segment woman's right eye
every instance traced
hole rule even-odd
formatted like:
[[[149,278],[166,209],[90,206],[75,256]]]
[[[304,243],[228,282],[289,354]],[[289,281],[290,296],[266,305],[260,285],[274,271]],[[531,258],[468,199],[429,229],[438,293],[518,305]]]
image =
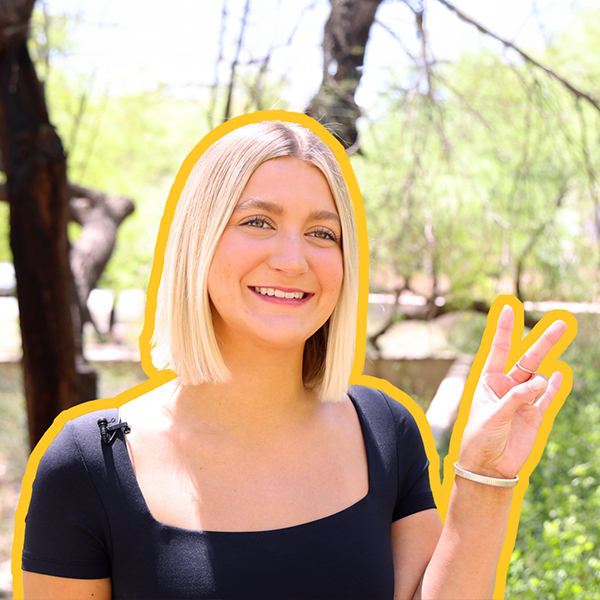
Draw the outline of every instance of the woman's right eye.
[[[271,226],[267,219],[263,217],[256,216],[250,218],[243,222],[243,225],[247,225],[256,228],[270,228]]]

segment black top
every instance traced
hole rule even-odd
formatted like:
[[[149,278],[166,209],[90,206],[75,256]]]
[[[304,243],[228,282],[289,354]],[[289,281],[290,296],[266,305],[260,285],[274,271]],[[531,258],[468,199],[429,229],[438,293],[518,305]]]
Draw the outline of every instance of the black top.
[[[117,409],[91,413],[66,423],[40,462],[26,521],[23,570],[55,576],[86,579],[111,577],[114,599],[296,599],[391,600],[395,591],[390,529],[392,521],[435,506],[428,479],[428,462],[417,425],[407,409],[378,390],[356,386],[349,393],[358,413],[366,447],[370,489],[364,499],[337,513],[305,524],[267,531],[247,532],[197,531],[163,524],[152,517],[137,482],[121,430],[110,445],[101,441],[97,418],[117,419]]]

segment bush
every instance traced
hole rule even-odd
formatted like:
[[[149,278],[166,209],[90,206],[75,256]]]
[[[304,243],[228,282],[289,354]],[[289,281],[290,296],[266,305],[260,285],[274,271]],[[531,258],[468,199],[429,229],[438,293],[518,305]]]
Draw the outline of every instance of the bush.
[[[579,334],[563,358],[573,367],[574,380],[573,389],[556,418],[544,454],[532,475],[523,503],[519,530],[507,579],[506,598],[545,600],[561,599],[596,600],[600,598],[600,417],[600,349],[598,345],[598,316],[579,317]]]

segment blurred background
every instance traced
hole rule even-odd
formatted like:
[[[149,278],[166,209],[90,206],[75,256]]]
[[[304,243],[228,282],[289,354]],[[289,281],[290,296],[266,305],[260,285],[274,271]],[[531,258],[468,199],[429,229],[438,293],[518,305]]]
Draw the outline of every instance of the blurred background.
[[[564,357],[574,367],[574,389],[557,418],[544,454],[527,490],[507,584],[506,598],[597,598],[600,587],[600,347],[598,343],[600,302],[600,0],[454,0],[187,0],[155,1],[0,0],[0,596],[11,597],[10,558],[14,512],[29,451],[61,410],[88,399],[113,397],[147,378],[140,366],[138,342],[157,232],[164,204],[180,164],[203,135],[227,119],[245,112],[275,108],[306,112],[326,125],[348,150],[362,190],[370,243],[370,289],[366,372],[389,380],[414,398],[429,417],[442,460],[470,365],[479,345],[490,305],[499,294],[515,294],[524,304],[528,329],[548,310],[565,307],[577,316],[580,333]]]

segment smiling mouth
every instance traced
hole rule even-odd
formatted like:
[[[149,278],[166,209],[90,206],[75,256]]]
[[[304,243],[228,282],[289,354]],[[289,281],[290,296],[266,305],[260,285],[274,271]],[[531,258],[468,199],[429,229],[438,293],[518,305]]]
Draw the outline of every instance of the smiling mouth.
[[[256,287],[251,288],[257,293],[264,296],[275,297],[279,298],[292,299],[303,299],[308,296],[308,294],[300,291],[289,292],[274,288]]]

